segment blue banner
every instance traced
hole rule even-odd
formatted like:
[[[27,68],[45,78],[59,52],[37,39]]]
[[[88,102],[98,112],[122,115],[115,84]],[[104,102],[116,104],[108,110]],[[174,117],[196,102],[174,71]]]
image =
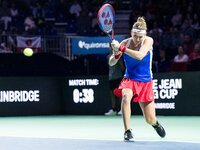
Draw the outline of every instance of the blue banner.
[[[111,42],[111,41],[109,37],[81,37],[77,38],[72,38],[72,54],[79,54],[77,55],[84,54],[82,55],[91,54],[102,54],[109,53],[109,42]],[[116,40],[120,42],[126,38],[125,36],[116,36],[115,39]]]

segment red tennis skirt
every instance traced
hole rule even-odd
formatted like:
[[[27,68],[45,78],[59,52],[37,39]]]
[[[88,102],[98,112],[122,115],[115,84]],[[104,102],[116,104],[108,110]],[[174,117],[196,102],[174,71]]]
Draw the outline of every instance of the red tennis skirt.
[[[153,81],[152,80],[148,82],[144,82],[134,81],[128,78],[123,78],[120,84],[118,89],[116,89],[113,91],[115,95],[121,98],[122,98],[122,89],[127,88],[132,90],[134,95],[133,98],[133,102],[144,102],[153,101],[154,99],[153,85]]]

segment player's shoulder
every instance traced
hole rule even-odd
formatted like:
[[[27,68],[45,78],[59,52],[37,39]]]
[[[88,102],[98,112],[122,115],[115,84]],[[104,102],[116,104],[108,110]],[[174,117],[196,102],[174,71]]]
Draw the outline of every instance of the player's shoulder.
[[[146,36],[145,39],[144,43],[148,44],[151,48],[149,49],[152,50],[153,50],[153,38],[152,38],[148,36]]]
[[[129,38],[125,39],[120,43],[125,46],[128,42]]]
[[[153,38],[148,36],[146,36],[145,39],[146,41],[154,43],[153,42]]]

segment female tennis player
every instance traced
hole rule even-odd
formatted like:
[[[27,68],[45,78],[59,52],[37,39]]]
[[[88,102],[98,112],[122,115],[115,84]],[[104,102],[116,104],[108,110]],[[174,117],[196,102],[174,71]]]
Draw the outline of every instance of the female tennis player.
[[[124,77],[121,82],[118,89],[115,89],[114,92],[117,96],[122,97],[122,104],[121,102],[123,120],[125,129],[124,138],[125,141],[131,141],[134,139],[131,130],[130,125],[131,109],[131,105],[130,105],[132,97],[134,102],[138,102],[142,110],[146,122],[153,126],[156,131],[160,137],[165,137],[166,134],[164,129],[158,122],[156,118],[155,109],[154,99],[152,75],[151,68],[152,59],[153,39],[146,35],[147,27],[146,23],[143,17],[138,17],[137,22],[135,22],[132,28],[131,33],[132,37],[124,40],[119,44],[116,40],[111,43],[113,49],[113,53],[109,59],[109,65],[111,66],[115,65],[123,53],[123,55],[126,67],[126,71]]]

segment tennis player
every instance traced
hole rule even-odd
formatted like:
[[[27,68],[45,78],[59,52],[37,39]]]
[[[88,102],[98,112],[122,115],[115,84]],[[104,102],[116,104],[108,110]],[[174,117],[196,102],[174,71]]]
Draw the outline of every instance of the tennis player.
[[[125,129],[124,138],[125,141],[130,141],[134,140],[133,135],[131,131],[130,125],[131,109],[131,104],[132,97],[134,102],[138,102],[142,110],[145,119],[148,124],[152,125],[160,137],[165,137],[166,134],[164,129],[158,122],[156,117],[154,100],[153,85],[151,67],[152,60],[153,40],[152,38],[146,35],[147,27],[145,19],[142,17],[138,17],[137,22],[135,22],[132,28],[131,33],[131,37],[122,41],[119,45],[119,41],[113,41],[111,44],[113,49],[113,53],[109,59],[109,65],[112,66],[116,64],[121,56],[123,55],[125,63],[126,69],[125,75],[120,84],[118,89],[113,90],[116,96],[122,97],[122,104],[121,102],[123,120]]]

